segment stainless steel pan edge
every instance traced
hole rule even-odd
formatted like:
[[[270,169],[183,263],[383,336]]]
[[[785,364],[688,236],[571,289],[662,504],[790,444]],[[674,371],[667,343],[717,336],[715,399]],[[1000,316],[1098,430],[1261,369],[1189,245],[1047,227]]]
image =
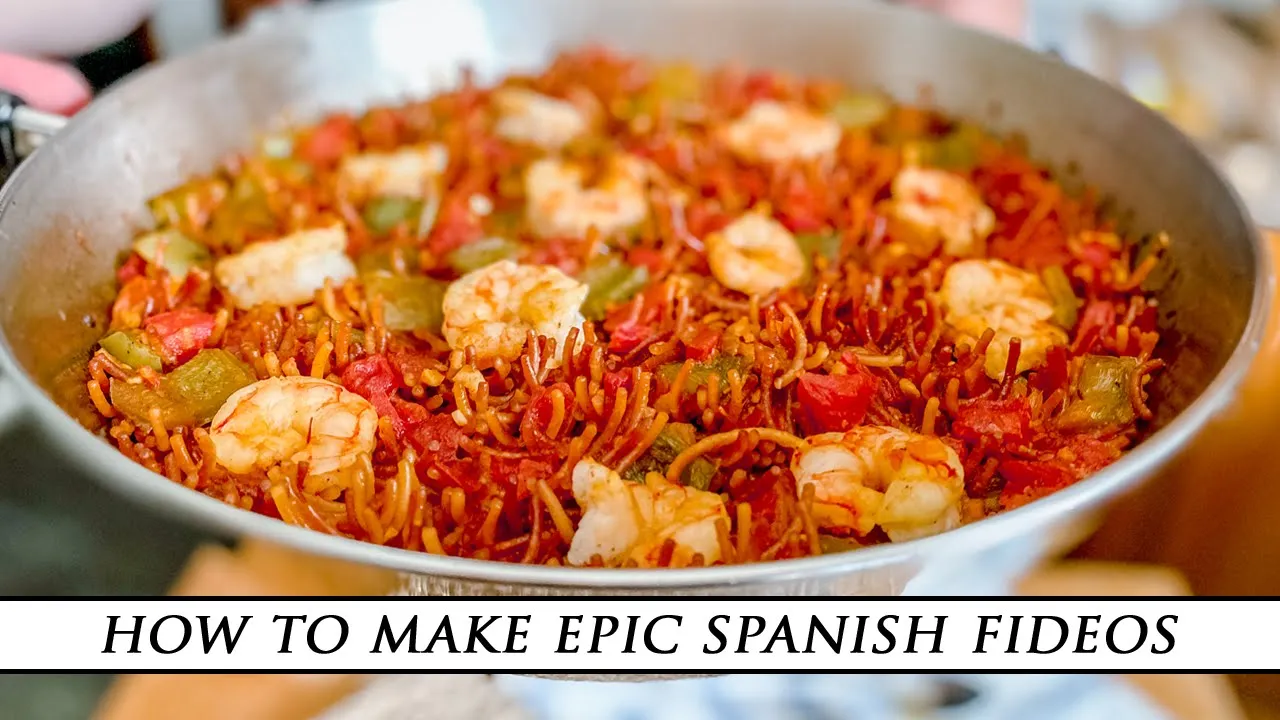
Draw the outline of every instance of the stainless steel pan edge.
[[[1028,50],[912,11],[870,3],[653,0],[645,3],[398,1],[311,10],[142,73],[96,101],[17,172],[0,194],[0,251],[18,261],[0,272],[0,324],[9,336],[20,323],[32,285],[15,266],[37,263],[26,234],[37,227],[42,199],[73,200],[77,191],[55,185],[85,174],[98,182],[113,173],[89,164],[115,160],[122,190],[121,220],[100,232],[117,249],[127,245],[127,227],[141,216],[139,199],[203,168],[285,113],[304,118],[327,106],[357,106],[402,92],[424,92],[445,83],[459,60],[469,60],[483,75],[537,66],[559,48],[598,39],[627,51],[721,61],[739,58],[758,66],[840,75],[909,97],[921,82],[933,80],[936,104],[965,115],[984,115],[1000,99],[1006,106],[997,121],[1028,130],[1034,154],[1056,161],[1079,160],[1086,171],[1106,161],[1104,149],[1151,169],[1126,171],[1147,181],[1147,186],[1101,187],[1148,209],[1140,221],[1160,228],[1159,195],[1202,198],[1211,219],[1186,217],[1201,244],[1216,232],[1233,245],[1219,283],[1246,283],[1247,302],[1232,305],[1243,323],[1229,356],[1194,400],[1126,457],[1097,475],[1050,498],[938,537],[845,554],[762,564],[672,571],[619,571],[521,566],[430,556],[321,535],[233,508],[170,482],[132,463],[65,413],[24,368],[7,337],[0,337],[0,366],[27,408],[73,458],[121,493],[157,510],[230,534],[255,536],[320,554],[407,572],[406,592],[462,594],[891,594],[975,588],[957,579],[992,578],[991,585],[1077,536],[1107,499],[1156,472],[1233,396],[1260,342],[1272,287],[1268,251],[1235,195],[1204,157],[1166,121],[1112,88]],[[205,143],[155,167],[144,148],[119,146],[172,135],[196,116],[223,113],[216,122],[197,123]],[[1127,144],[1088,143],[1090,133]],[[1057,133],[1066,139],[1059,145],[1035,141]],[[1169,208],[1173,216],[1196,209]],[[1057,112],[1035,111],[1038,102]]]

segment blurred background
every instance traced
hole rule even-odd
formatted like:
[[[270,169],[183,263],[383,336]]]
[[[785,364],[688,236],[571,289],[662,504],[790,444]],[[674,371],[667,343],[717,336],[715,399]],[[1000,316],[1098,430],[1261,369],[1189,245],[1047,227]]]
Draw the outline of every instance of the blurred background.
[[[1266,0],[1027,0],[1023,39],[1035,48],[1057,55],[1121,87],[1162,112],[1204,147],[1234,184],[1261,224],[1280,228],[1280,1]],[[1253,384],[1232,414],[1206,433],[1178,467],[1120,506],[1099,534],[1077,553],[1082,557],[1157,563],[1177,568],[1199,594],[1280,594],[1280,528],[1272,508],[1280,507],[1280,491],[1269,480],[1279,457],[1270,448],[1280,416],[1268,399],[1280,386],[1265,370],[1274,366],[1276,348],[1266,348]],[[0,433],[0,596],[35,595],[161,594],[171,586],[196,546],[221,540],[142,514],[63,465],[32,430]],[[122,41],[70,60],[99,90],[145,64],[187,52],[234,28],[267,2],[251,0],[161,0],[150,19]],[[0,717],[87,718],[110,679],[106,676],[0,678]],[[1280,683],[1269,677],[1234,678],[1254,717],[1280,717]]]

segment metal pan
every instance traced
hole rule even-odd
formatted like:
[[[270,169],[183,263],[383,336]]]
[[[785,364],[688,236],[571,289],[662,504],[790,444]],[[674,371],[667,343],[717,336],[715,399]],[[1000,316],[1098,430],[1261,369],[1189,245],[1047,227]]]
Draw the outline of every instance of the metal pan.
[[[881,594],[999,590],[1009,575],[1079,535],[1107,500],[1158,470],[1232,397],[1260,340],[1271,287],[1267,250],[1234,193],[1190,141],[1150,110],[1099,81],[1021,47],[908,9],[850,0],[649,0],[645,2],[548,0],[433,0],[350,4],[286,13],[247,32],[136,76],[97,100],[23,164],[0,195],[0,365],[5,379],[0,398],[42,426],[64,450],[103,482],[158,512],[230,533],[258,536],[320,554],[403,571],[408,592],[467,594],[636,593],[653,594]],[[322,535],[225,505],[137,467],[77,421],[89,416],[83,393],[83,363],[101,333],[113,289],[113,263],[146,219],[144,199],[213,164],[283,118],[304,119],[320,111],[429,92],[451,82],[464,62],[484,80],[508,71],[537,69],[561,49],[599,41],[624,51],[820,74],[881,88],[904,100],[916,100],[926,85],[933,103],[948,111],[1024,133],[1035,156],[1063,168],[1079,166],[1082,177],[1116,198],[1135,231],[1171,230],[1170,267],[1157,286],[1169,369],[1152,389],[1157,431],[1119,462],[1072,488],[1023,508],[936,537],[838,555],[742,566],[641,571],[532,567],[432,556]]]

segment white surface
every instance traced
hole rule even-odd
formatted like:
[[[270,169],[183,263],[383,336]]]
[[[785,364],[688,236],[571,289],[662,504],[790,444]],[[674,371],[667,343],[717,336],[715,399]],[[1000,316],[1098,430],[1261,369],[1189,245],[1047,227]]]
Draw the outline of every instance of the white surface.
[[[608,683],[568,682],[513,676],[445,675],[433,676],[388,676],[374,680],[368,687],[322,715],[317,720],[646,720],[960,720],[1095,720],[1099,718],[1123,718],[1127,720],[1173,720],[1133,689],[1116,678],[1088,675],[959,675],[947,676],[846,674],[842,675],[745,675],[651,683]],[[938,682],[958,683],[978,693],[968,703],[948,708],[936,708]]]
[[[761,720],[886,720],[906,718],[949,720],[1089,720],[1107,717],[1134,720],[1158,720],[1167,717],[1134,691],[1114,679],[1097,676],[950,676],[980,693],[968,704],[946,709],[929,709],[927,703],[935,678],[917,675],[747,675],[654,684],[568,683],[517,677],[499,677],[499,686],[525,702],[538,720]]]
[[[157,4],[151,20],[151,30],[160,57],[172,57],[189,52],[217,38],[221,34],[222,12],[220,0],[161,0]]]
[[[460,720],[533,720],[533,716],[520,701],[500,690],[488,675],[435,675],[431,676],[388,676],[377,679],[363,689],[322,714],[317,720]]]
[[[569,683],[509,676],[498,677],[498,686],[524,702],[538,720],[653,720],[672,718],[683,720],[886,720],[904,718],[954,720],[1090,720],[1107,717],[1131,720],[1158,720],[1167,717],[1128,686],[1112,678],[1086,675],[951,676],[940,678],[916,675],[749,675],[647,684],[599,683]],[[943,709],[928,707],[935,683],[941,679],[952,680],[978,691],[977,697],[964,705]]]

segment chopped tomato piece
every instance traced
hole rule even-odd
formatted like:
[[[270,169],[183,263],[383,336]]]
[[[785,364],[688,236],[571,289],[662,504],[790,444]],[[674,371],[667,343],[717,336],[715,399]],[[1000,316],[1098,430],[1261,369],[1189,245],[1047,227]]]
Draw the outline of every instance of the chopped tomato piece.
[[[373,406],[380,417],[388,417],[391,421],[398,437],[403,437],[406,429],[406,422],[391,400],[399,383],[390,364],[384,355],[372,355],[346,365],[341,377],[343,386],[368,400]]]
[[[705,327],[700,328],[691,340],[686,343],[686,353],[688,357],[698,361],[708,360],[718,348],[721,332],[713,328]]]
[[[582,268],[582,261],[583,249],[581,241],[571,238],[550,238],[539,243],[531,250],[526,258],[526,262],[556,267],[566,274],[576,276]]]
[[[804,175],[796,172],[786,181],[785,186],[775,195],[775,201],[781,223],[794,233],[808,233],[822,230],[825,226],[826,209],[823,196],[809,186]]]
[[[156,309],[167,306],[166,293],[161,282],[156,282],[144,275],[137,275],[123,285],[112,306],[111,328],[135,328],[141,326],[143,318]]]
[[[398,113],[388,108],[374,108],[366,113],[358,122],[359,133],[365,144],[372,149],[387,150],[395,148],[399,143],[399,134],[402,122]]]
[[[145,321],[144,328],[158,338],[163,360],[169,365],[179,365],[187,361],[202,349],[212,334],[215,322],[214,315],[191,308],[182,308],[155,315]]]
[[[653,331],[649,326],[628,322],[620,325],[611,333],[609,348],[611,352],[624,354],[632,351],[650,337]]]
[[[1081,332],[1090,327],[1109,328],[1115,325],[1116,312],[1114,306],[1110,301],[1096,300],[1089,303],[1084,309],[1081,321]]]
[[[1031,380],[1030,386],[1035,389],[1040,390],[1046,397],[1054,391],[1065,387],[1069,379],[1068,355],[1065,348],[1061,346],[1055,346],[1048,349],[1045,363]]]
[[[653,326],[658,320],[661,309],[664,305],[664,283],[650,283],[640,294],[624,304],[616,305],[607,311],[603,327],[611,333],[616,333],[622,326],[629,325],[643,326],[647,328]],[[649,336],[647,331],[645,337]]]
[[[422,455],[423,460],[439,466],[455,465],[458,459],[457,452],[464,433],[449,414],[427,414],[422,421],[414,424],[409,430],[409,440]]]
[[[309,132],[297,145],[297,155],[305,161],[318,167],[328,167],[336,164],[344,156],[358,150],[358,131],[356,123],[351,117],[344,115],[335,115],[328,118]]]
[[[649,271],[651,275],[660,272],[666,263],[666,259],[659,251],[649,248],[638,248],[630,249],[627,254],[627,262],[631,265],[637,267],[644,267]]]
[[[1156,305],[1149,305],[1139,311],[1132,325],[1143,332],[1155,332],[1159,321],[1158,316],[1159,314]]]
[[[984,437],[991,437],[999,442],[1020,443],[1025,442],[1030,435],[1030,404],[1025,398],[991,399],[982,398],[964,404],[960,408],[952,425],[952,430],[956,436],[972,443],[977,443]]]
[[[434,366],[430,353],[425,350],[420,350],[406,343],[396,342],[393,335],[393,340],[387,354],[388,361],[400,378],[419,379],[424,370]]]
[[[784,86],[779,75],[775,73],[766,71],[758,71],[750,74],[745,79],[742,91],[750,100],[755,101],[775,99],[781,99],[784,92]]]
[[[435,255],[442,256],[453,250],[481,239],[484,233],[480,220],[472,211],[470,205],[471,191],[459,191],[453,193],[440,205],[438,217],[427,241],[427,247]]]
[[[603,377],[603,386],[607,397],[613,397],[619,389],[624,388],[630,391],[632,383],[632,378],[631,373],[626,372],[606,371]]]
[[[1088,303],[1082,311],[1077,332],[1074,350],[1078,353],[1088,352],[1096,340],[1104,335],[1115,325],[1116,313],[1114,306],[1110,301],[1102,300],[1095,300]]]
[[[146,267],[146,260],[136,253],[132,253],[127,260],[117,271],[117,277],[118,281],[122,286],[134,278],[144,275]]]
[[[687,208],[685,221],[688,232],[694,237],[702,238],[711,233],[721,230],[731,222],[732,218],[705,202],[695,202]]]
[[[1007,509],[1016,508],[1068,486],[1077,480],[1069,471],[1055,464],[1050,463],[1020,460],[1006,460],[999,465],[999,473],[1006,481],[1000,496],[1001,505]]]
[[[552,461],[533,458],[495,458],[492,465],[492,474],[494,479],[509,486],[513,489],[517,500],[522,500],[530,496],[538,480],[551,477],[556,472],[556,466]]]
[[[859,375],[873,382],[875,387],[873,397],[878,396],[885,405],[896,407],[902,407],[910,403],[910,399],[896,382],[882,382],[865,366],[859,361],[854,353],[846,351],[841,358],[842,363],[847,367],[850,374]]]
[[[526,447],[536,450],[548,448],[554,444],[547,432],[554,415],[555,402],[553,397],[554,391],[558,390],[567,411],[571,410],[574,396],[573,389],[566,383],[559,383],[549,388],[541,387],[536,390],[533,398],[521,421],[520,428],[520,436]],[[560,430],[564,430],[564,420],[562,420]]]
[[[1074,474],[1081,478],[1098,471],[1119,459],[1123,451],[1114,444],[1089,435],[1076,435],[1067,440],[1059,450],[1057,460]]]
[[[1082,262],[1099,270],[1105,270],[1109,268],[1113,257],[1112,251],[1102,244],[1095,242],[1089,242],[1084,244],[1079,248],[1078,256]]]
[[[868,374],[852,373],[845,375],[824,375],[813,373],[804,373],[798,379],[797,396],[802,412],[800,418],[801,425],[807,434],[847,431],[861,423],[880,384],[878,379]]]

